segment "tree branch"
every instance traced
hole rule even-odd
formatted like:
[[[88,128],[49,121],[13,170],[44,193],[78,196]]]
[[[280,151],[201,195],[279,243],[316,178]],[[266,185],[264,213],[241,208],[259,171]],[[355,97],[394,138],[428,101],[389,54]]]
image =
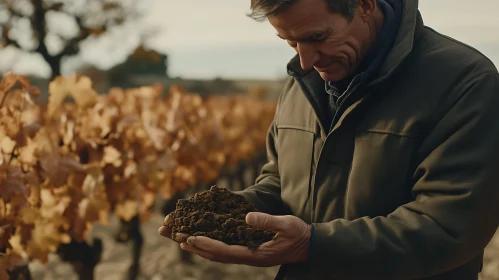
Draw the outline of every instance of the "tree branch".
[[[32,14],[24,14],[24,10],[13,4],[13,0],[0,0],[0,10],[6,11],[9,15],[8,21],[3,24],[3,31],[0,35],[0,47],[10,45],[22,49],[17,39],[9,35],[13,22],[17,18],[25,18],[30,20],[31,28],[38,42],[37,48],[28,51],[39,53],[50,66],[54,75],[60,75],[60,66],[63,56],[78,54],[80,43],[92,35],[97,36],[107,31],[110,27],[122,25],[126,19],[134,18],[136,10],[129,8],[118,3],[111,3],[106,0],[99,0],[101,5],[98,9],[88,9],[88,11],[79,11],[75,12],[65,9],[68,0],[55,0],[50,1],[38,0],[24,0],[31,2],[33,9]],[[64,46],[60,53],[56,55],[50,54],[45,41],[48,33],[46,18],[49,11],[55,11],[65,13],[74,18],[79,28],[79,33],[73,38],[64,40]]]
[[[21,47],[16,40],[10,38],[9,34],[8,34],[10,29],[5,26],[4,25],[2,32],[2,38],[4,47],[8,46],[9,45],[13,46],[19,49],[23,49]]]
[[[34,9],[33,14],[31,18],[31,25],[38,39],[38,46],[35,51],[41,54],[45,59],[50,58],[50,55],[47,48],[45,44],[45,39],[47,34],[46,25],[46,18],[45,20],[46,11],[43,7],[42,0],[31,0]]]
[[[58,2],[60,3],[55,3],[51,5],[46,8],[47,11],[61,11],[62,7],[63,9],[64,3],[62,2]]]
[[[9,3],[7,3],[3,4],[6,6],[7,10],[10,14],[11,16],[24,17],[26,16],[15,10],[13,8],[9,0]]]
[[[75,19],[75,20],[80,30],[80,33],[75,37],[71,39],[66,42],[66,46],[63,49],[57,56],[61,58],[64,56],[69,55],[74,55],[78,53],[79,51],[79,43],[86,39],[91,35],[92,31],[91,29],[83,25],[83,18],[79,16],[78,15]]]
[[[14,40],[4,36],[3,38],[4,46],[5,47],[10,45],[22,50],[22,48],[18,43],[18,42]]]

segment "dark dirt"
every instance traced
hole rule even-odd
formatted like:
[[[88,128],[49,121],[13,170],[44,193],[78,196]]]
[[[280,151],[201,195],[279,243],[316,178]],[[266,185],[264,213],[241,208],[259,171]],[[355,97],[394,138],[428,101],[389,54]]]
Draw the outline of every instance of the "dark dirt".
[[[230,245],[238,245],[245,246],[251,249],[257,249],[260,245],[273,239],[275,233],[252,227],[245,222],[246,213],[255,212],[258,210],[243,197],[233,193],[227,189],[214,186],[210,190],[199,193],[188,199],[184,199],[178,200],[175,211],[170,214],[168,221],[165,225],[172,233],[172,238],[178,233],[182,233],[194,236],[203,236],[218,240]]]

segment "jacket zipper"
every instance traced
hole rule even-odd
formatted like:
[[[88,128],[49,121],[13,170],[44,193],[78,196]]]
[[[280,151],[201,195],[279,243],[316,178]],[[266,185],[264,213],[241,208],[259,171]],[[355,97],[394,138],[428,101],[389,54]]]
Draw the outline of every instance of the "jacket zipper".
[[[352,89],[348,88],[344,95],[344,97],[340,96],[339,101],[341,98],[341,101],[333,117],[330,130],[326,138],[333,132],[336,125],[336,120],[340,111],[340,110],[345,102],[358,87],[360,84],[360,82],[359,81]]]
[[[301,88],[312,107],[315,115],[319,123],[321,130],[325,136],[319,152],[317,163],[315,167],[312,171],[312,177],[310,181],[311,186],[310,193],[311,197],[310,209],[310,219],[311,223],[313,222],[315,202],[315,193],[316,177],[317,171],[321,161],[323,151],[327,140],[334,130],[335,129],[331,129],[327,133],[324,128],[321,120],[318,113],[319,111],[316,105],[316,103],[311,97],[307,87],[303,83],[302,79],[297,77],[296,79]],[[346,95],[342,98],[333,118],[331,125],[333,125],[335,122],[339,112],[347,98],[356,90],[360,83],[360,82],[350,89],[352,90],[347,89]]]
[[[321,131],[324,136],[323,144],[322,144],[317,163],[315,167],[312,171],[310,183],[310,194],[309,199],[311,200],[309,204],[310,219],[310,223],[314,222],[313,221],[313,215],[314,211],[313,207],[315,199],[314,200],[315,192],[315,188],[316,172],[322,151],[327,138],[328,134],[325,130],[321,120],[319,117],[319,111],[316,103],[311,97],[307,87],[303,83],[302,79],[297,77],[296,79],[302,90],[312,107],[315,115],[318,121]],[[323,138],[322,136],[321,134],[321,138]],[[307,207],[304,208],[307,209]]]

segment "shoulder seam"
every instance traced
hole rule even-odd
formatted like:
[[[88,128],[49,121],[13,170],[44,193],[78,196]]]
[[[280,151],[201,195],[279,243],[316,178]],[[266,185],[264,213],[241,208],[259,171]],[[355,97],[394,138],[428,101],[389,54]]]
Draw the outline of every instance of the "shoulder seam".
[[[485,58],[495,67],[496,67],[493,61],[483,53],[477,49],[463,42],[449,36],[441,33],[428,26],[424,26],[425,29],[439,36],[447,39],[451,41],[467,48],[471,50],[477,52],[475,53],[479,54]]]

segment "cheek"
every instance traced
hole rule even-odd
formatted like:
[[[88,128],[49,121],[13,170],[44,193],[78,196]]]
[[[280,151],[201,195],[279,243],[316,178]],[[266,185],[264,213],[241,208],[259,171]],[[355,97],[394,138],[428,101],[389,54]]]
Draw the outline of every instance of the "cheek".
[[[359,61],[360,57],[360,49],[358,45],[355,40],[349,40],[346,44],[346,54],[348,55],[350,62],[351,65],[357,65]]]
[[[343,64],[351,64],[355,65],[357,60],[357,53],[355,49],[354,45],[348,42],[344,42],[340,44],[329,44],[325,43],[320,49],[324,59],[326,59],[329,61],[339,60]]]
[[[369,30],[363,22],[359,18],[352,23],[351,34],[348,40],[348,44],[350,45],[352,49],[355,53],[358,63],[364,57],[368,50],[369,46],[366,42],[370,42],[370,37],[371,35]]]

